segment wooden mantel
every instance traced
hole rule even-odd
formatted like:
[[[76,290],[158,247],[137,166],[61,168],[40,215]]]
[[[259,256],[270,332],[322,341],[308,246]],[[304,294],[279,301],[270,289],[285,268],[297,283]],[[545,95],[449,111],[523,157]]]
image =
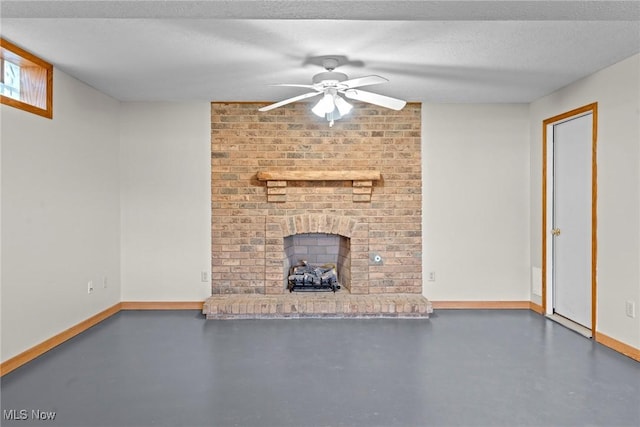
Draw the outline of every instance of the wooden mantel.
[[[373,181],[381,180],[381,175],[380,171],[368,170],[328,171],[321,171],[315,170],[313,171],[259,171],[256,176],[258,180],[267,182],[267,198],[268,202],[285,202],[287,181],[353,181],[353,202],[370,202],[373,184]]]
[[[342,180],[359,181],[369,181],[380,180],[381,176],[380,172],[371,170],[349,171],[321,171],[315,170],[313,171],[261,171],[257,173],[257,179],[261,181],[338,181]]]

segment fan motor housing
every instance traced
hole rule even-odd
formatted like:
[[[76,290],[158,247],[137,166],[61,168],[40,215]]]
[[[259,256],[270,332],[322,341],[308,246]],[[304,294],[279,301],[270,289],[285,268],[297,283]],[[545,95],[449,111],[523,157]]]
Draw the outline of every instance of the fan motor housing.
[[[348,76],[346,74],[338,72],[328,71],[330,72],[323,72],[315,75],[312,80],[313,84],[321,83],[326,81],[329,82],[333,81],[334,82],[339,82],[347,80]]]

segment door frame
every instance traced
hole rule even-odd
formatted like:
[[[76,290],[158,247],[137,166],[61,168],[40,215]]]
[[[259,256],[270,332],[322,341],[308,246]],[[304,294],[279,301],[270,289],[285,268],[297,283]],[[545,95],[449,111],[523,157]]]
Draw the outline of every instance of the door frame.
[[[543,120],[542,129],[542,263],[542,305],[543,313],[549,315],[553,313],[553,304],[547,304],[552,298],[553,274],[553,239],[548,238],[551,234],[553,211],[553,132],[548,132],[554,125],[592,113],[591,180],[591,296],[592,301],[591,308],[591,336],[596,337],[597,289],[597,142],[598,104],[595,102]]]

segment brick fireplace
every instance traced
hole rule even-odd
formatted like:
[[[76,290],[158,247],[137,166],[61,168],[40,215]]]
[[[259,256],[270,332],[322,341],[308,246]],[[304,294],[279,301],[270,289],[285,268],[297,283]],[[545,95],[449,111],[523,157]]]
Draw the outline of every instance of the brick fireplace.
[[[212,295],[285,295],[284,280],[288,263],[284,239],[298,234],[323,233],[349,239],[349,254],[342,274],[348,278],[349,286],[339,291],[353,295],[375,295],[422,294],[421,255],[421,113],[419,104],[408,104],[401,112],[365,104],[356,104],[349,116],[329,127],[327,122],[311,114],[307,103],[292,104],[264,113],[258,112],[261,103],[211,103],[212,221]]]

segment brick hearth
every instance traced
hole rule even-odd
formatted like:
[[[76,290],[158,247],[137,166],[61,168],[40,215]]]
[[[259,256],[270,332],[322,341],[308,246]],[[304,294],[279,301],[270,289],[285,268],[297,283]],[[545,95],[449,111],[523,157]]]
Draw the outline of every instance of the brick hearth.
[[[353,295],[342,292],[335,293],[329,292],[295,292],[279,295],[214,295],[206,300],[203,309],[203,313],[209,319],[227,319],[298,318],[310,317],[315,318],[348,317],[359,318],[382,317],[405,318],[428,318],[433,309],[430,302],[420,295],[408,294]]]

